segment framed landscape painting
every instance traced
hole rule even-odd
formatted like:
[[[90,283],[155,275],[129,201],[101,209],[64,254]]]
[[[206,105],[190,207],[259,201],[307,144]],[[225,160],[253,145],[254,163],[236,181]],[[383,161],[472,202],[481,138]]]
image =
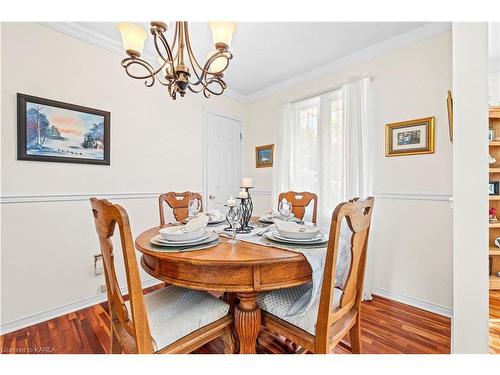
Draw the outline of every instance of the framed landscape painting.
[[[271,167],[273,166],[273,158],[274,144],[272,144],[268,145],[260,146],[256,147],[256,168],[260,168]]]
[[[17,93],[18,127],[18,160],[23,160],[110,165],[110,113],[105,111]]]
[[[423,154],[434,153],[434,128],[435,118],[433,117],[419,119],[395,123],[386,124],[386,156],[397,156]]]

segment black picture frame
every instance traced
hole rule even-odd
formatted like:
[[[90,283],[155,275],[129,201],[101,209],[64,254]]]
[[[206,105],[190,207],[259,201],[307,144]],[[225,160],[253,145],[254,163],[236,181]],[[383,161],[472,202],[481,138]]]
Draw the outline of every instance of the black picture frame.
[[[499,188],[500,182],[498,181],[489,181],[489,190],[488,188],[489,195],[499,195]]]
[[[88,107],[48,99],[19,93],[17,93],[17,160],[68,163],[104,165],[110,165],[110,112]],[[104,118],[103,140],[103,160],[99,160],[79,157],[63,156],[53,156],[31,155],[27,153],[27,102],[38,104],[44,106],[48,106],[90,114],[101,116]]]

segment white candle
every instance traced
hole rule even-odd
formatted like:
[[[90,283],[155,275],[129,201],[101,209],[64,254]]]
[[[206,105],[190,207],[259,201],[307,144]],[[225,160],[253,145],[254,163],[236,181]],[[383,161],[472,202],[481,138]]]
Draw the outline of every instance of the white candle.
[[[252,187],[253,187],[253,182],[251,177],[244,177],[242,178],[241,187],[247,187],[245,188]]]
[[[230,207],[235,207],[236,205],[236,199],[235,201],[234,197],[231,196],[227,202],[227,206]]]
[[[239,198],[248,198],[248,193],[245,191],[240,191],[239,194]]]

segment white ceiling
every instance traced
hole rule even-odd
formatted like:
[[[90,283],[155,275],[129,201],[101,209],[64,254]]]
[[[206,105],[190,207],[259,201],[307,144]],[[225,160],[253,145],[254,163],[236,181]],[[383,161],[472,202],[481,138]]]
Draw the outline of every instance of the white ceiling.
[[[242,97],[249,98],[269,88],[315,69],[372,48],[385,42],[429,28],[430,23],[416,22],[291,22],[254,23],[238,23],[230,49],[234,56],[226,76],[226,81],[233,92]],[[116,50],[122,41],[115,22],[97,23],[87,23],[45,24],[48,26],[63,31],[76,28],[80,34],[89,33],[88,42],[102,38],[99,44],[103,47],[103,39],[114,46],[111,50]],[[191,43],[199,60],[204,60],[211,49],[211,34],[208,23],[189,23]],[[155,56],[150,35],[145,48],[145,54]],[[146,22],[143,27],[149,27]]]

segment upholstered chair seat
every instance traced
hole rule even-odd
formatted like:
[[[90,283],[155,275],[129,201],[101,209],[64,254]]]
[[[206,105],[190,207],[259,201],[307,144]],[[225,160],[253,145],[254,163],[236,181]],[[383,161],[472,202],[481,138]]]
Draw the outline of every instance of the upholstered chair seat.
[[[155,351],[159,350],[171,344],[181,338],[227,315],[229,310],[229,305],[221,300],[214,297],[207,292],[194,290],[173,286],[168,286],[164,288],[145,295],[144,300],[148,317],[151,333],[153,340],[153,347]],[[129,301],[125,301],[126,307],[130,310]]]
[[[295,287],[276,290],[260,293],[257,298],[257,303],[262,310],[267,312],[304,330],[312,335],[315,335],[316,329],[316,324],[319,306],[319,298],[304,314],[293,316],[286,316],[288,311],[294,304],[308,289],[312,288],[312,284],[310,283]],[[332,310],[336,309],[339,305],[342,292],[340,289],[335,288],[333,301]]]

